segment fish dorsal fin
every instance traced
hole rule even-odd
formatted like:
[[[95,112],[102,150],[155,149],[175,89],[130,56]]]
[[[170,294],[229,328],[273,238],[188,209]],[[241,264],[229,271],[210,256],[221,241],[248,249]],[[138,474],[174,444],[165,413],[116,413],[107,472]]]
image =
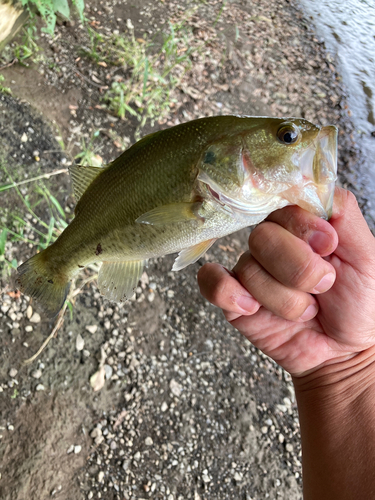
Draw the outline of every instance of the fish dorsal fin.
[[[139,223],[154,225],[159,225],[190,221],[195,220],[203,220],[198,214],[198,211],[202,204],[201,202],[181,202],[183,203],[171,204],[157,207],[143,214],[135,220]]]
[[[104,261],[99,271],[98,280],[98,286],[101,293],[110,300],[117,301],[125,301],[131,298],[142,274],[144,266],[147,262],[143,260],[137,261]]]
[[[102,167],[98,167],[78,165],[73,165],[69,167],[69,171],[73,185],[73,191],[77,202],[81,197],[93,180],[104,170]]]
[[[187,248],[181,251],[176,259],[172,268],[172,271],[178,271],[195,262],[206,253],[206,252],[213,244],[217,238],[208,240]]]

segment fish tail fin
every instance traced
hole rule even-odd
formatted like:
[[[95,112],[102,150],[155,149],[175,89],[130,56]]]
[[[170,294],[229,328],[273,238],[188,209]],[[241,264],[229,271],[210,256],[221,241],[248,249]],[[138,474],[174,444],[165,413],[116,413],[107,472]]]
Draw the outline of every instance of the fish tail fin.
[[[18,274],[16,278],[16,284],[21,292],[34,298],[41,304],[41,306],[48,316],[52,318],[56,316],[60,310],[62,308],[70,288],[70,281],[68,275],[54,270],[48,258],[48,248],[32,257],[21,265],[18,269]]]

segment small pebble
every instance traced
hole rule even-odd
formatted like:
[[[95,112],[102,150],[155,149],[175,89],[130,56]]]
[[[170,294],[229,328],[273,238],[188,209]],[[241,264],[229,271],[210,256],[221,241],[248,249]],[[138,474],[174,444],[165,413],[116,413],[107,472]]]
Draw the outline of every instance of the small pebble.
[[[291,443],[287,443],[285,447],[288,452],[292,453],[294,449],[293,445]]]
[[[9,376],[12,378],[16,377],[16,376],[18,372],[18,370],[14,368],[11,368],[9,372]]]
[[[180,396],[183,389],[183,388],[178,382],[173,379],[172,379],[169,384],[170,388],[171,391],[174,396],[178,397]]]
[[[105,377],[107,380],[111,378],[113,374],[113,369],[111,365],[105,364],[104,367],[105,373]]]
[[[45,389],[44,385],[42,384],[38,384],[36,387],[36,391],[44,391]]]
[[[243,477],[241,473],[240,472],[236,472],[234,475],[234,480],[238,482],[241,481],[242,481]]]
[[[33,311],[32,307],[29,305],[27,308],[26,313],[27,319],[30,319],[32,317]]]
[[[168,410],[168,404],[164,401],[161,406],[161,411],[164,412]]]
[[[35,323],[39,323],[41,321],[41,317],[40,316],[37,312],[34,312],[30,319],[30,322]]]
[[[31,325],[27,325],[25,328],[25,330],[28,334],[29,333],[33,331],[33,327]]]
[[[78,334],[76,340],[76,347],[77,351],[82,351],[84,347],[85,343],[84,340],[80,334]]]
[[[80,453],[82,449],[81,445],[78,445],[74,446],[74,452],[75,454],[79,454]]]
[[[153,441],[151,437],[146,437],[145,442],[145,443],[147,446],[151,446],[153,443]]]
[[[31,374],[32,377],[36,379],[37,379],[41,378],[42,374],[42,371],[39,369],[35,369],[37,370],[34,370]]]
[[[86,330],[88,330],[91,334],[95,334],[97,330],[97,325],[86,325]]]

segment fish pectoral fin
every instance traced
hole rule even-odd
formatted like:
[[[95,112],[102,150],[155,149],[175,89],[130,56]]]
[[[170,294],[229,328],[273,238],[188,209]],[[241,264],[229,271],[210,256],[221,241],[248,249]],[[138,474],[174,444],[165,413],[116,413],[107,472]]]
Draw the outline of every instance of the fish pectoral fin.
[[[202,205],[202,202],[184,202],[180,203],[172,204],[157,207],[143,214],[137,218],[135,222],[145,224],[158,225],[162,225],[174,223],[185,222],[194,220],[199,221],[204,220],[198,215],[198,211]]]
[[[172,268],[172,271],[178,271],[195,262],[206,253],[206,252],[213,244],[217,240],[216,239],[211,239],[200,243],[193,246],[185,249],[181,251],[176,259]]]
[[[125,301],[131,298],[143,272],[143,269],[147,261],[143,260],[136,261],[104,261],[99,271],[98,280],[98,286],[101,293],[110,300],[117,301]]]
[[[88,166],[78,165],[73,165],[68,168],[73,185],[73,190],[77,203],[81,197],[88,187],[92,182],[105,168],[99,167]]]

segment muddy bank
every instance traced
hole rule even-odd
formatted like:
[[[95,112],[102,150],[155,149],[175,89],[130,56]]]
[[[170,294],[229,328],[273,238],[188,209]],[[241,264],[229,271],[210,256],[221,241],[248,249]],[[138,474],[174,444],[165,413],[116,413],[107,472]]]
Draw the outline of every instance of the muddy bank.
[[[54,326],[40,316],[27,298],[17,296],[4,278],[0,316],[2,364],[0,370],[1,465],[0,496],[5,499],[20,500],[24,498],[95,499],[140,499],[144,498],[189,499],[301,499],[301,460],[297,414],[291,378],[226,324],[220,311],[207,304],[197,291],[196,274],[204,259],[178,273],[170,273],[174,256],[152,261],[143,276],[134,300],[119,307],[103,299],[94,285],[87,285],[76,299],[71,317],[67,314],[62,328],[33,365],[25,367],[20,362],[35,352]],[[176,101],[162,123],[147,124],[143,133],[201,116],[224,113],[302,116],[319,124],[336,123],[340,129],[339,163],[341,184],[357,190],[355,167],[359,154],[354,143],[345,96],[335,64],[298,9],[289,2],[263,0],[257,3],[201,3],[189,18],[188,42],[198,50],[192,54],[191,67],[172,96]],[[1,145],[8,169],[17,180],[66,167],[80,149],[82,136],[87,142],[98,129],[97,152],[107,162],[117,157],[125,143],[133,142],[137,124],[134,119],[119,120],[103,108],[101,87],[116,76],[107,69],[82,56],[80,48],[89,42],[84,30],[73,24],[57,27],[57,39],[41,38],[48,61],[28,68],[14,64],[3,71],[7,84],[20,99],[0,96]],[[131,19],[137,37],[143,37],[145,30],[154,34],[169,21],[177,22],[196,2],[152,4],[152,2],[94,2],[88,11],[89,21],[101,31],[127,31],[127,19]],[[247,230],[220,240],[204,258],[231,268],[246,247]],[[45,181],[71,218],[74,203],[66,174]],[[5,255],[21,262],[35,252],[32,244],[8,242]],[[107,382],[100,391],[94,392],[88,381],[103,363]],[[19,198],[11,190],[1,194],[1,209],[23,208]],[[356,192],[363,207],[362,192]]]

